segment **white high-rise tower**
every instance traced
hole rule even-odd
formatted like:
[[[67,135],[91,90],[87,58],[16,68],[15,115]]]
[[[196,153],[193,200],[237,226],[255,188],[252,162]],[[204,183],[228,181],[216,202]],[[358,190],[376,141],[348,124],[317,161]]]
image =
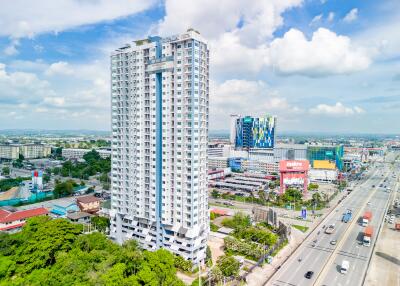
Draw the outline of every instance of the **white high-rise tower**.
[[[207,190],[207,158],[209,103],[209,51],[206,43],[199,33],[191,29],[184,34],[165,38],[152,37],[129,44],[114,51],[111,56],[112,98],[112,216],[111,236],[121,243],[128,239],[135,239],[146,249],[155,250],[161,247],[166,248],[196,263],[205,260],[206,244],[209,228],[209,220]]]

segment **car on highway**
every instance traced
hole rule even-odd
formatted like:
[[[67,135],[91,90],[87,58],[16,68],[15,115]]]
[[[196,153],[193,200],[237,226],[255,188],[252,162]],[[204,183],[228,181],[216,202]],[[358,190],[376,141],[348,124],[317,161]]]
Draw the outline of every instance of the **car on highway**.
[[[371,202],[368,202],[367,205],[371,205]]]
[[[314,273],[313,271],[307,271],[305,274],[305,278],[310,279],[311,279]]]
[[[336,245],[337,241],[338,240],[331,240],[330,243],[332,245]]]

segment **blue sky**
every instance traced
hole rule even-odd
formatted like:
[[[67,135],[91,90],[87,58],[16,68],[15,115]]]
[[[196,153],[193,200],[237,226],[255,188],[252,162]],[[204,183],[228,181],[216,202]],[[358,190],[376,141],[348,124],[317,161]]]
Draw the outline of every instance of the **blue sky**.
[[[278,115],[280,131],[364,132],[377,133],[400,133],[400,125],[396,124],[400,108],[400,35],[396,28],[400,26],[400,3],[394,0],[379,1],[331,0],[268,0],[264,1],[198,0],[189,1],[179,0],[153,1],[131,0],[61,0],[57,1],[37,0],[33,8],[29,1],[15,0],[1,5],[0,18],[0,128],[81,129],[110,130],[109,55],[112,50],[127,42],[153,34],[168,35],[183,32],[190,27],[198,29],[210,43],[210,129],[228,129],[230,112],[260,115],[269,113]]]

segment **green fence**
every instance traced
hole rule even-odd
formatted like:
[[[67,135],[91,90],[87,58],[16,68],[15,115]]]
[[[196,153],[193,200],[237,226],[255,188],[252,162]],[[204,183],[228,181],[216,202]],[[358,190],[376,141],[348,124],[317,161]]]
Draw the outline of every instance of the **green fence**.
[[[42,193],[33,194],[28,198],[24,199],[20,198],[16,198],[7,200],[4,200],[0,201],[0,207],[5,206],[14,206],[20,204],[30,204],[39,202],[44,200],[48,198],[52,198],[53,196],[53,192],[40,192]]]

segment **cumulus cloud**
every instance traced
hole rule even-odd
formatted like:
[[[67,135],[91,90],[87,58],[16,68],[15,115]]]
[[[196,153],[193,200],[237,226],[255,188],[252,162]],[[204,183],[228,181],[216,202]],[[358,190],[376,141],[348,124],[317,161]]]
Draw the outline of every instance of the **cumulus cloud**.
[[[283,24],[282,12],[302,4],[302,0],[288,0],[252,1],[240,0],[236,1],[226,0],[217,1],[211,0],[196,0],[192,1],[172,0],[166,0],[165,5],[166,14],[159,24],[155,31],[163,35],[169,35],[173,33],[180,33],[189,27],[193,27],[200,31],[209,41],[212,52],[211,63],[217,73],[231,74],[233,70],[235,75],[251,72],[259,72],[261,68],[266,66],[269,60],[268,53],[268,42],[272,37],[275,30]]]
[[[210,123],[214,129],[222,129],[229,125],[229,115],[234,113],[258,115],[275,114],[284,118],[289,118],[302,112],[301,109],[293,105],[284,97],[270,87],[263,81],[256,81],[233,79],[219,83],[212,81],[210,84]]]
[[[320,104],[315,107],[312,108],[308,111],[312,114],[319,115],[340,116],[346,116],[364,113],[365,111],[361,108],[357,106],[352,107],[348,107],[344,106],[341,102],[338,102],[334,105]]]
[[[311,76],[321,76],[335,74],[349,73],[365,69],[370,65],[371,61],[367,52],[364,49],[354,46],[349,37],[339,35],[325,28],[320,28],[313,33],[312,37],[309,41],[302,32],[296,29],[289,30],[282,38],[278,38],[272,41],[270,48],[271,50],[271,63],[275,70],[283,74],[299,74]]]
[[[349,23],[355,21],[358,17],[358,9],[356,8],[354,8],[348,12],[343,19],[343,21]]]
[[[60,62],[56,62],[51,64],[45,72],[45,74],[49,76],[56,75],[69,75],[73,74],[74,71],[73,70],[67,62],[61,61]]]
[[[28,5],[25,0],[15,0],[13,1],[2,1],[0,12],[0,36],[8,36],[16,38],[28,37],[47,32],[58,32],[83,25],[95,23],[101,21],[109,20],[130,15],[145,10],[152,6],[156,2],[153,0],[146,1],[136,0],[116,0],[112,1],[104,0],[89,1],[51,0],[36,0],[33,5]]]

